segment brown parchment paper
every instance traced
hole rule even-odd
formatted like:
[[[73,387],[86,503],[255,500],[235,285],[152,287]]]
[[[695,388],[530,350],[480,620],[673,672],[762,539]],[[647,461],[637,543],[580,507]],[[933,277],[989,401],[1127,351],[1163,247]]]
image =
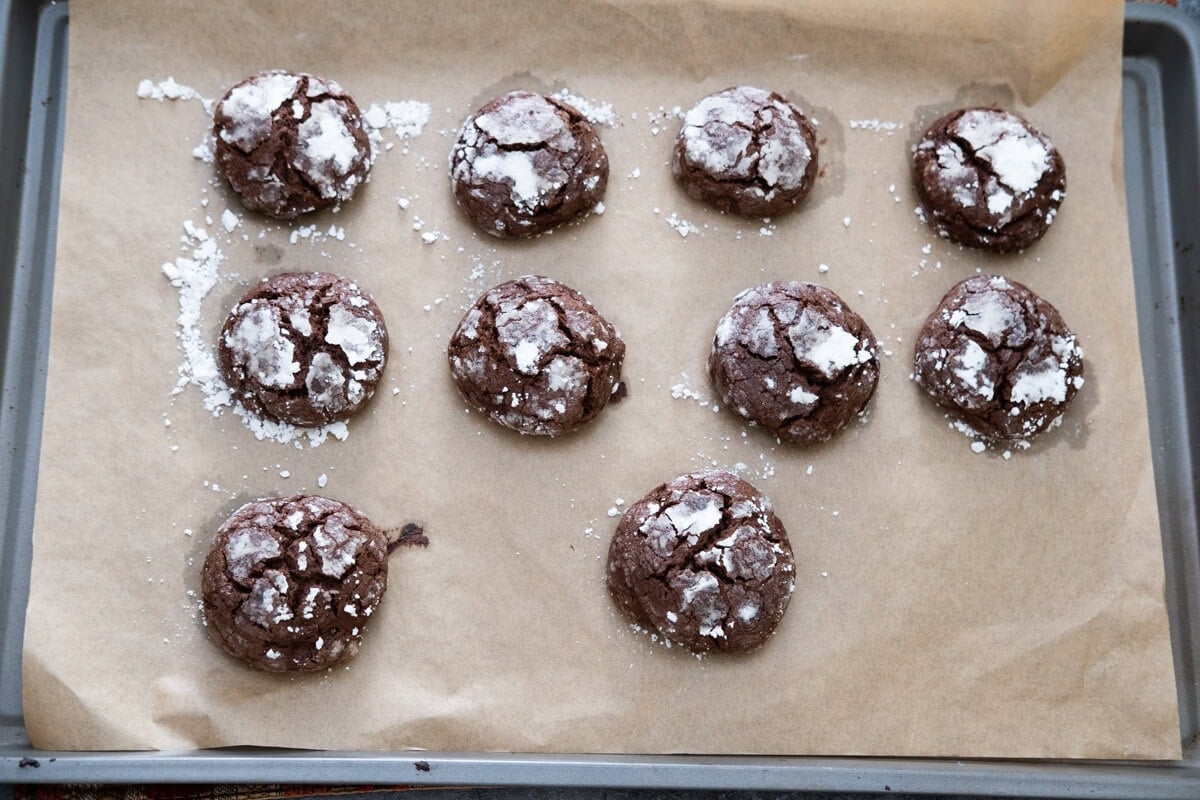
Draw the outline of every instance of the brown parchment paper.
[[[24,664],[26,726],[37,747],[119,749],[267,745],[309,748],[901,755],[1163,759],[1181,755],[1161,555],[1136,328],[1122,180],[1119,79],[1123,3],[775,2],[339,3],[72,0],[68,111],[52,339]],[[281,270],[330,269],[351,275],[376,296],[391,325],[393,346],[385,384],[347,439],[309,449],[256,440],[234,414],[208,414],[195,387],[175,395],[177,294],[159,268],[179,255],[184,219],[206,228],[228,258],[202,312],[213,341],[226,310],[253,280]],[[318,488],[356,505],[384,525],[425,524],[433,545],[393,555],[390,587],[359,656],[347,668],[305,678],[260,674],[229,659],[208,641],[197,612],[198,569],[217,525],[246,499]],[[631,630],[606,597],[603,566],[616,509],[672,476],[710,463],[735,467],[772,497],[797,549],[798,589],[775,638],[750,657],[698,659]],[[276,66],[336,77],[363,105],[411,98],[433,105],[425,132],[381,155],[369,185],[346,208],[286,227],[248,214],[232,236],[219,224],[222,210],[242,211],[191,152],[209,124],[199,103],[138,99],[138,81],[169,76],[215,98],[247,74]],[[914,333],[947,287],[981,269],[1026,282],[1058,307],[1085,347],[1087,382],[1062,426],[1025,451],[975,453],[909,379]],[[527,273],[546,273],[583,291],[625,334],[629,397],[579,433],[558,440],[522,439],[463,409],[444,367],[444,342],[468,304],[494,282]],[[715,324],[741,288],[782,278],[822,281],[866,317],[887,352],[869,416],[824,447],[791,450],[713,406],[703,364]],[[447,186],[446,158],[459,122],[490,95],[521,86],[611,103],[620,123],[600,129],[613,166],[604,212],[532,242],[501,242],[479,235],[454,208]],[[1047,238],[1024,254],[997,259],[939,241],[916,217],[908,170],[910,144],[935,113],[966,102],[997,102],[1024,112],[1055,139],[1068,164],[1068,197]],[[668,174],[676,108],[737,82],[773,87],[796,100],[820,123],[822,175],[805,207],[768,223],[725,216],[685,197]],[[295,229],[344,227],[345,239],[289,243]]]

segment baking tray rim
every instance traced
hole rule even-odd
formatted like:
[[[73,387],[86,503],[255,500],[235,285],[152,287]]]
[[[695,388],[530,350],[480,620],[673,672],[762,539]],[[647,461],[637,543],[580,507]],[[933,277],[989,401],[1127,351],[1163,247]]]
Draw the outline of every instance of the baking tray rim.
[[[779,756],[597,755],[490,753],[309,751],[262,748],[224,748],[190,751],[55,752],[32,749],[25,734],[22,717],[0,716],[0,782],[184,782],[221,780],[334,783],[458,785],[612,787],[674,789],[819,789],[832,791],[961,792],[1079,797],[1099,792],[1118,797],[1194,797],[1200,794],[1200,761],[1191,742],[1185,741],[1185,760],[1168,762],[1076,761]],[[1194,23],[1175,8],[1133,2],[1126,5],[1126,32],[1132,22],[1179,38],[1191,54],[1193,71],[1199,71],[1200,36]],[[4,24],[6,64],[12,31],[7,30],[16,6],[36,6],[39,47],[53,40],[64,46],[69,4],[52,0],[0,0],[0,24]],[[54,201],[47,219],[41,219],[48,268],[52,268],[57,194],[57,164],[42,178],[54,181],[53,187],[38,186],[38,176],[31,169],[16,214],[26,215],[49,197]],[[53,102],[48,111],[30,114],[30,149],[36,145],[33,129],[56,115]],[[40,435],[40,413],[33,426]],[[37,377],[44,382],[44,364]]]

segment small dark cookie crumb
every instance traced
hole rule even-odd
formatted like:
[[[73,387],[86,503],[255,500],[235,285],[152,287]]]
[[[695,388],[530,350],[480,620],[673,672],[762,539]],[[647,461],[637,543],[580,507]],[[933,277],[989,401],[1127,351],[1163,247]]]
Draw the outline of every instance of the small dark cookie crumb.
[[[258,500],[241,507],[220,527],[202,569],[202,591],[206,624],[211,637],[230,654],[260,669],[271,671],[309,671],[327,668],[350,659],[360,648],[365,624],[386,592],[388,543],[384,533],[360,512],[343,503],[325,497],[298,495],[290,497]]]
[[[398,531],[391,529],[384,531],[389,541],[388,549],[389,553],[401,546],[409,547],[416,546],[425,547],[429,546],[429,540],[422,527],[414,523],[406,523]]]
[[[1022,250],[1039,240],[1049,228],[1066,193],[1065,162],[1048,137],[1015,113],[991,108],[958,109],[932,123],[914,153],[914,182],[925,216],[939,234],[961,244],[1002,253]]]
[[[719,209],[746,216],[773,216],[790,210],[806,196],[812,187],[818,171],[818,144],[812,124],[795,105],[776,93],[753,87],[739,86],[708,95],[687,113],[673,151],[672,166],[674,175],[690,196],[707,202]]]
[[[558,435],[579,427],[600,413],[618,391],[625,346],[619,332],[577,291],[545,277],[529,276],[498,285],[481,296],[463,318],[450,339],[448,354],[451,373],[464,399],[498,423],[524,434]]]
[[[801,445],[815,444],[830,439],[866,406],[876,387],[879,371],[876,340],[866,322],[830,290],[812,283],[784,282],[766,284],[741,292],[718,325],[708,363],[711,378],[724,403],[742,416],[774,433],[780,440]]]
[[[591,211],[604,197],[609,173],[608,157],[593,126],[575,107],[556,99],[518,90],[491,100],[465,121],[451,155],[450,170],[453,192],[458,204],[485,233],[504,238],[532,236]]]
[[[753,650],[765,642],[782,618],[794,588],[794,561],[787,535],[768,498],[750,484],[723,470],[703,470],[676,478],[657,487],[623,513],[608,552],[607,583],[613,600],[633,621],[696,652]]]
[[[372,299],[351,280],[329,273],[285,273],[264,279],[247,293],[232,310],[223,327],[219,341],[219,358],[224,376],[237,399],[251,412],[299,426],[314,427],[350,418],[370,399],[382,374],[388,347],[388,334],[380,311]]]
[[[307,74],[271,70],[254,75],[233,87],[217,104],[214,113],[215,164],[218,171],[246,208],[280,219],[288,219],[345,202],[368,177],[372,159],[369,137],[358,105],[336,82]]]
[[[1027,287],[1001,277],[979,275],[958,283],[945,295],[918,334],[914,360],[914,379],[938,404],[959,416],[976,434],[988,439],[1011,441],[1029,439],[1055,423],[1084,382],[1081,349],[1057,310]]]

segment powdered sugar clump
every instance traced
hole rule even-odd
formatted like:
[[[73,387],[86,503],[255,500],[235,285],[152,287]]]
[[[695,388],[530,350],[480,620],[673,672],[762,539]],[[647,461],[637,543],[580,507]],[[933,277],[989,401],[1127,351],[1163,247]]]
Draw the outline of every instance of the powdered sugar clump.
[[[195,100],[200,102],[207,113],[211,114],[214,106],[214,100],[204,97],[197,91],[191,87],[177,83],[174,78],[170,76],[163,81],[155,82],[149,79],[142,79],[137,88],[137,97],[144,99],[152,99],[161,102],[165,100]]]
[[[594,125],[609,127],[616,127],[619,122],[619,118],[610,102],[591,101],[573,93],[568,89],[564,88],[552,93],[551,98],[567,103],[582,113],[586,119]]]
[[[431,116],[431,107],[428,103],[412,100],[405,100],[371,104],[363,114],[363,120],[370,131],[375,134],[373,140],[378,136],[377,131],[389,126],[400,140],[416,138],[422,133]]]
[[[852,130],[862,130],[874,132],[881,132],[885,133],[889,136],[893,135],[904,127],[903,123],[876,119],[862,119],[860,120],[850,120],[849,125]]]
[[[667,224],[675,230],[682,238],[686,238],[693,233],[698,233],[700,229],[692,222],[678,217],[676,213],[671,213],[666,219]]]

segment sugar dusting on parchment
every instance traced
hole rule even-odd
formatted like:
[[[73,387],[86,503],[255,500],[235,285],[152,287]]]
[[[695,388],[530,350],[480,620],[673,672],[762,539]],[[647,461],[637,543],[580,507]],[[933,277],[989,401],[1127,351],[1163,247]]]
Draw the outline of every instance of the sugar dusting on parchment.
[[[209,342],[203,324],[205,299],[217,284],[232,277],[220,271],[227,258],[208,228],[218,224],[231,242],[236,231],[247,228],[254,215],[240,216],[227,207],[216,224],[210,217],[201,225],[189,219],[182,223],[183,234],[180,239],[180,255],[162,265],[162,272],[178,292],[179,311],[176,321],[176,334],[182,359],[177,368],[178,377],[171,394],[178,395],[192,385],[199,390],[204,408],[219,418],[227,408],[233,411],[260,441],[265,439],[302,448],[318,446],[331,437],[344,441],[350,433],[346,422],[341,421],[315,428],[305,428],[264,418],[250,412],[236,401],[219,368],[213,344]],[[391,150],[394,143],[383,144],[381,130],[390,127],[402,143],[419,136],[427,124],[431,113],[429,103],[411,100],[372,104],[364,115],[374,153]],[[213,144],[210,128],[215,101],[169,77],[161,81],[143,79],[136,88],[137,97],[144,99],[197,101],[203,107],[207,120],[201,142],[192,152],[194,157],[208,163],[213,162]],[[300,226],[290,231],[289,240],[293,245],[300,239],[314,239],[315,226]],[[333,226],[326,237],[340,241],[345,238],[345,229]],[[262,227],[256,235],[261,239],[267,234],[268,228]],[[241,238],[250,238],[248,231]]]

